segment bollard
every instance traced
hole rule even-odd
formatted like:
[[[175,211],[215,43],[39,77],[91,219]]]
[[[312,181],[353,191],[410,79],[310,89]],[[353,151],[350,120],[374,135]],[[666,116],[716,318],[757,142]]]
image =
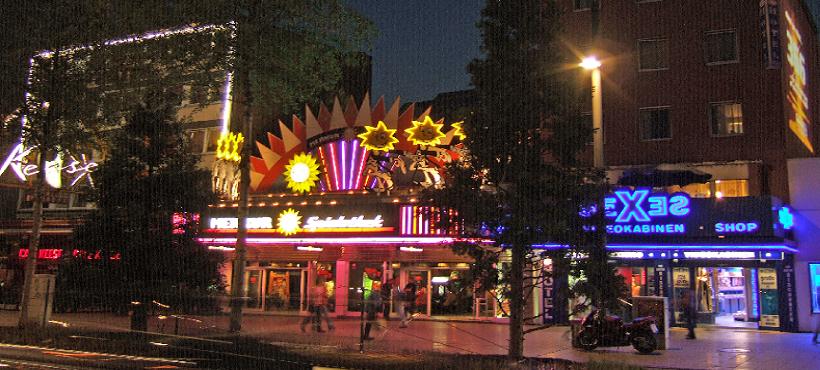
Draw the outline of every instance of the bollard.
[[[147,309],[145,305],[141,302],[137,301],[132,301],[130,306],[131,310],[131,322],[130,329],[134,331],[147,331],[148,327]]]

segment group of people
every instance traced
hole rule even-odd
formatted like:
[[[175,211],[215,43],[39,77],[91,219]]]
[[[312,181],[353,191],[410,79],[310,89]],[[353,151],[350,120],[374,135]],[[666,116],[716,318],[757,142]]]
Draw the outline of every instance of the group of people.
[[[394,279],[387,279],[384,283],[378,284],[378,279],[370,291],[366,289],[363,293],[363,306],[366,322],[363,333],[364,339],[369,340],[373,339],[370,335],[371,330],[377,318],[377,313],[381,312],[384,319],[390,321],[391,303],[395,306],[401,321],[399,327],[406,328],[413,315],[426,305],[426,287],[422,286],[419,281],[408,282],[403,288],[396,284]],[[320,333],[325,332],[322,328],[323,322],[327,323],[328,330],[332,331],[335,327],[333,322],[328,313],[328,295],[324,279],[320,278],[314,286],[309,290],[309,310],[310,314],[301,321],[300,330],[305,333],[307,325],[311,324],[313,330]]]

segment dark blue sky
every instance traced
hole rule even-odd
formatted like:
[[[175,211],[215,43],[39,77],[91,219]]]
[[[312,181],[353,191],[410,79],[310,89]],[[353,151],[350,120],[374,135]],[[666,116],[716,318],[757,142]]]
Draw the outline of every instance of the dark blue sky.
[[[387,103],[397,96],[401,96],[403,102],[432,99],[438,93],[469,88],[470,80],[465,66],[480,54],[480,32],[475,26],[484,4],[483,0],[442,1],[438,0],[346,0],[349,5],[373,21],[379,33],[373,44],[373,81],[371,95],[375,99],[383,94]]]

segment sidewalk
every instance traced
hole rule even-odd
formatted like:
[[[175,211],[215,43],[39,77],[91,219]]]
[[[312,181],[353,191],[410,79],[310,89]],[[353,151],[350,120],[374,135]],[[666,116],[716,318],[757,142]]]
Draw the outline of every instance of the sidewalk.
[[[651,367],[691,369],[808,369],[820,364],[820,346],[811,344],[811,334],[801,334],[718,328],[698,328],[698,339],[694,341],[684,340],[685,330],[672,328],[669,349],[650,355],[640,355],[630,347],[602,348],[592,352],[586,352],[571,348],[568,327],[556,327],[531,333],[525,338],[525,356],[560,358],[574,361],[607,360]],[[389,321],[386,327],[371,333],[377,340],[365,342],[365,351],[404,353],[431,351],[459,353],[505,354],[507,345],[507,326],[502,324],[426,321],[413,321],[408,328],[398,329],[398,321]],[[302,333],[299,328],[300,317],[290,316],[245,315],[243,322],[243,334],[278,343],[312,344],[345,349],[358,349],[359,321],[350,319],[336,320],[336,331],[321,333]],[[95,313],[77,314],[54,314],[51,320],[76,327],[112,330],[128,330],[129,317]],[[211,336],[226,335],[228,324],[227,316],[195,317],[202,322],[180,320],[179,335],[196,336]],[[149,323],[149,331],[174,334],[174,324],[170,319],[162,328],[155,317]],[[0,326],[12,326],[16,325],[17,311],[0,311]]]

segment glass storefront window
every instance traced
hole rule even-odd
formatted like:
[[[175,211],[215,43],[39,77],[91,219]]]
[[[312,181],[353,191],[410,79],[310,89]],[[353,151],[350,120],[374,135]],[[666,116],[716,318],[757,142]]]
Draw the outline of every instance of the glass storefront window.
[[[812,314],[820,314],[820,263],[809,263],[809,268],[810,284],[812,303]]]
[[[435,269],[431,271],[432,275],[431,282],[431,315],[473,315],[473,308],[474,298],[472,285],[465,282],[470,280],[467,275],[469,271],[465,270]]]
[[[296,311],[300,309],[301,295],[301,270],[293,269],[272,269],[266,271],[265,308],[266,311]]]

